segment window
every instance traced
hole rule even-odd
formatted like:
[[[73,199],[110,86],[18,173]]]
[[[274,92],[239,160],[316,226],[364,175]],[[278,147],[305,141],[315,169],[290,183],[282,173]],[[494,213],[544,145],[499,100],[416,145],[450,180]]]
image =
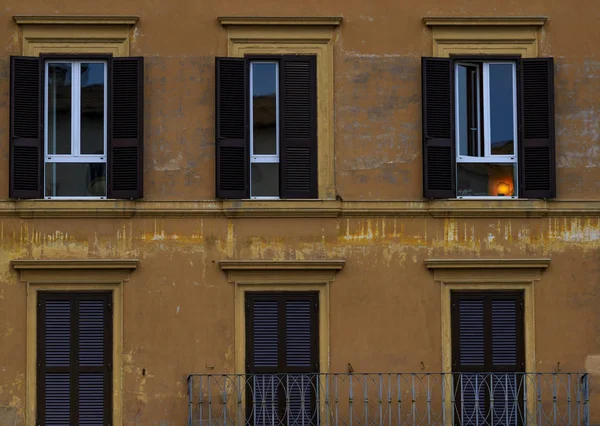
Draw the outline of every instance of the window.
[[[515,62],[496,62],[456,61],[455,66],[456,131],[457,149],[457,197],[490,196],[507,196],[515,198],[517,183],[517,154],[516,67]]]
[[[257,292],[246,294],[246,369],[250,390],[247,397],[249,423],[254,425],[277,424],[291,425],[296,424],[314,425],[318,423],[319,410],[317,401],[319,364],[318,331],[318,292]]]
[[[106,128],[107,70],[106,61],[73,61],[51,60],[45,62],[45,100],[44,104],[45,118],[45,198],[80,197],[92,197],[105,198],[107,193],[106,182]]]
[[[105,55],[72,55],[68,56],[46,55],[42,57],[11,57],[11,125],[10,198],[65,198],[69,199],[140,198],[143,194],[142,157],[143,125],[143,58],[115,58]]]
[[[81,424],[107,425],[112,423],[112,377],[111,373],[112,351],[111,292],[85,293],[62,292],[38,292],[37,347],[37,424],[45,425],[54,424],[58,425]]]
[[[250,159],[251,163],[250,172],[250,194],[252,198],[279,198],[279,93],[278,83],[279,71],[278,62],[264,61],[250,61],[250,123]]]
[[[521,292],[469,292],[452,292],[452,369],[454,374],[455,396],[457,404],[455,411],[455,423],[465,425],[485,425],[492,424],[515,425],[522,423],[523,408],[519,406],[523,400],[521,393],[526,384],[523,373],[525,368],[524,351],[524,321],[523,296]]]
[[[243,58],[217,58],[216,131],[216,169],[217,197],[222,198],[293,199],[318,197],[317,173],[317,138],[316,57],[308,55],[261,56],[250,56]]]
[[[487,198],[502,199],[525,198],[553,198],[555,194],[554,116],[553,93],[553,58],[526,59],[503,57],[476,57],[422,58],[423,106],[423,121],[424,197],[429,198]]]

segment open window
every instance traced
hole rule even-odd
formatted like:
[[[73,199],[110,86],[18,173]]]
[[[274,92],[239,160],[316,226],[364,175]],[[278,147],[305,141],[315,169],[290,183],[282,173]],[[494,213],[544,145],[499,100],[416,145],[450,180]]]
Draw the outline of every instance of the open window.
[[[555,185],[553,77],[553,58],[523,59],[515,57],[472,56],[447,58],[422,58],[423,110],[424,197],[429,198],[484,198],[501,199],[524,198],[555,198]]]
[[[468,197],[507,196],[513,198],[517,196],[518,181],[517,142],[517,110],[516,61],[455,61],[455,120],[457,157],[456,176],[458,198]]]

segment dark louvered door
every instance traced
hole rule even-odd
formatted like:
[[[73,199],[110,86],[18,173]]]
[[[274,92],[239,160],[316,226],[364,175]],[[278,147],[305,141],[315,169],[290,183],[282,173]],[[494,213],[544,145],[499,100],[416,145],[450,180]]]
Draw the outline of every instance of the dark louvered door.
[[[252,425],[259,426],[272,424],[303,425],[317,424],[318,415],[317,404],[319,366],[318,361],[318,294],[310,292],[298,293],[251,293],[247,295],[246,306],[246,348],[247,370],[249,375],[248,418]],[[289,399],[289,410],[286,406]]]
[[[111,379],[112,343],[111,298],[110,293],[68,293],[40,293],[38,301],[38,340],[37,405],[38,417],[37,424],[45,426],[73,425],[88,426],[106,426],[112,424],[112,384]]]
[[[10,113],[10,174],[9,197],[14,198],[43,198],[43,193],[43,158],[42,115],[41,60],[37,57],[21,57],[11,56]]]
[[[517,425],[523,422],[519,405],[519,392],[522,387],[524,364],[523,301],[521,293],[501,292],[457,292],[452,294],[452,354],[453,372],[458,373],[454,377],[456,406],[455,411],[455,422],[462,425],[488,425],[492,424]]]
[[[456,197],[454,114],[452,61],[449,59],[422,57],[422,98],[423,178],[423,193],[425,198],[452,198]]]
[[[242,58],[224,58],[216,57],[215,131],[216,143],[215,149],[216,163],[216,198],[231,199],[241,199],[249,197],[249,156],[247,124],[248,120],[247,89],[247,62]]]
[[[110,129],[108,165],[109,171],[108,194],[109,198],[126,199],[143,198],[143,126],[144,62],[142,57],[127,57],[125,58],[113,58],[110,65]]]
[[[520,65],[520,131],[521,140],[519,152],[520,184],[520,196],[524,198],[556,198],[555,134],[554,121],[554,83],[553,58],[535,58],[533,59],[522,59]]]
[[[280,91],[281,95],[280,136],[280,168],[281,198],[318,198],[317,160],[317,93],[316,56],[299,56],[283,56],[280,62],[281,76]]]

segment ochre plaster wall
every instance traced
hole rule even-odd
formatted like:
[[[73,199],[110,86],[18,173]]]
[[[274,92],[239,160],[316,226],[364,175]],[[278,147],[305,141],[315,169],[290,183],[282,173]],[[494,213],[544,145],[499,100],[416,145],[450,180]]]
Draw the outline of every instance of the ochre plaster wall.
[[[346,259],[346,265],[330,286],[330,371],[343,373],[350,362],[356,371],[441,371],[441,345],[440,286],[425,267],[424,258],[549,257],[552,263],[535,285],[536,371],[554,371],[559,361],[562,371],[581,371],[593,364],[600,349],[597,337],[600,324],[597,296],[600,273],[596,265],[600,231],[599,219],[461,219],[455,220],[382,218],[362,219],[298,219],[290,226],[291,219],[138,219],[22,220],[6,218],[0,221],[0,257],[2,265],[0,287],[0,402],[21,417],[25,400],[25,312],[26,288],[8,262],[17,258],[138,258],[141,264],[124,285],[124,345],[123,352],[124,418],[126,424],[153,424],[163,420],[181,425],[186,415],[186,374],[191,373],[234,373],[234,288],[217,264],[222,259]],[[597,402],[598,378],[591,376],[592,409]]]
[[[550,266],[535,285],[536,358],[538,371],[554,371],[559,361],[562,371],[591,371],[592,420],[599,423],[600,357],[600,269],[597,264],[600,245],[600,210],[585,217],[493,218],[374,217],[235,219],[202,217],[74,219],[70,218],[17,218],[4,209],[0,222],[0,424],[23,424],[25,408],[26,302],[25,286],[8,263],[14,259],[140,258],[140,265],[124,285],[123,413],[125,425],[184,424],[187,415],[186,374],[234,372],[234,289],[216,263],[223,259],[343,259],[347,263],[330,288],[330,371],[345,371],[348,362],[358,371],[441,371],[440,287],[424,264],[426,258],[551,257]],[[343,16],[334,41],[335,97],[336,191],[345,200],[421,200],[420,57],[431,54],[431,34],[421,21],[424,16],[493,16],[512,15],[549,17],[541,33],[540,54],[555,57],[558,200],[599,200],[600,156],[596,142],[600,131],[596,110],[600,94],[600,62],[596,56],[600,35],[596,29],[600,13],[595,0],[562,2],[511,0],[426,0],[366,2],[362,0],[224,1],[145,1],[3,0],[0,17],[0,202],[8,197],[9,56],[21,53],[19,29],[12,19],[13,15],[139,15],[139,21],[131,31],[130,54],[145,56],[145,201],[211,200],[214,196],[214,57],[227,53],[227,31],[217,22],[217,16]]]
[[[0,147],[0,193],[0,197],[7,197],[8,133],[8,55],[20,53],[19,29],[12,19],[13,15],[95,14],[136,15],[140,18],[131,35],[131,54],[146,56],[145,143],[145,196],[151,200],[205,199],[214,197],[214,57],[227,53],[227,31],[218,24],[217,16],[341,16],[345,19],[337,32],[335,44],[335,125],[337,193],[344,199],[393,199],[416,200],[421,198],[420,83],[420,57],[432,53],[431,31],[421,22],[424,16],[545,16],[549,19],[541,31],[540,55],[555,57],[558,186],[557,191],[560,199],[597,199],[597,183],[600,178],[598,148],[593,144],[599,133],[595,107],[599,94],[600,65],[594,55],[600,36],[594,28],[600,13],[593,0],[582,0],[572,3],[540,1],[425,1],[394,2],[390,0],[368,3],[357,0],[331,1],[290,1],[283,5],[270,2],[218,1],[199,2],[189,1],[122,2],[107,0],[100,4],[71,1],[31,0],[25,6],[15,0],[6,0],[0,14],[0,38],[4,47],[0,60]]]

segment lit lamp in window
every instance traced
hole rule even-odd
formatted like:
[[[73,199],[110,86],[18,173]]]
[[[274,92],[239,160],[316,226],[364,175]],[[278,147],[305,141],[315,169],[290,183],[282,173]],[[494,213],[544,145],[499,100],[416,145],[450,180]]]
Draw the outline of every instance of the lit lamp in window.
[[[507,183],[503,182],[501,182],[497,184],[497,195],[500,196],[506,196],[510,194],[510,187]]]

